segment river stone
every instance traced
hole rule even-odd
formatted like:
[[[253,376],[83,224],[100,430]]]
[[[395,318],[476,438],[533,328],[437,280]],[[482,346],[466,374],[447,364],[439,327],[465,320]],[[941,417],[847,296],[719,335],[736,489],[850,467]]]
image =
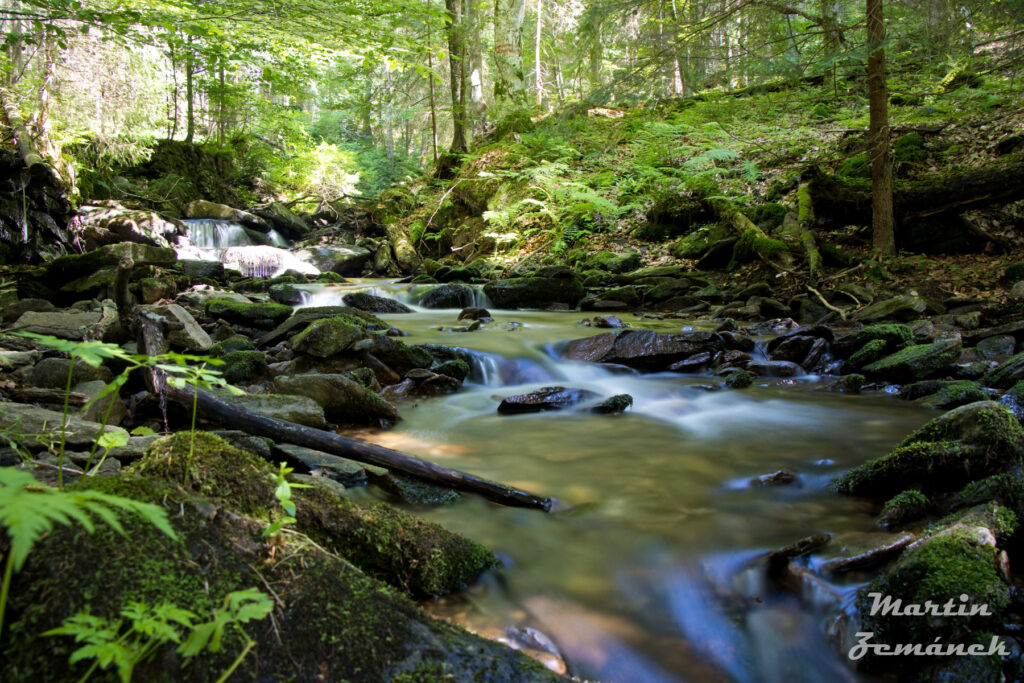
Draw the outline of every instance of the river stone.
[[[414,311],[398,301],[389,298],[372,295],[365,292],[354,292],[356,293],[346,294],[343,298],[343,303],[347,306],[373,313],[411,313]]]
[[[276,378],[274,383],[275,391],[281,394],[309,397],[322,407],[325,415],[342,422],[376,425],[382,423],[391,424],[401,419],[396,409],[377,394],[358,383],[340,374],[324,374],[315,373]]]
[[[210,279],[219,280],[224,278],[224,267],[222,261],[218,261],[194,259],[182,259],[178,261],[178,266],[183,274],[191,278],[200,279]]]
[[[598,398],[599,394],[585,389],[569,388],[558,386],[552,386],[538,389],[529,393],[509,396],[502,400],[497,410],[499,414],[514,414],[531,413],[552,410],[560,410],[580,403]]]
[[[264,302],[258,303],[243,303],[228,299],[210,299],[205,305],[207,315],[216,318],[221,318],[231,323],[252,327],[269,329],[278,325],[291,316],[293,311],[291,307],[275,303]]]
[[[976,348],[983,358],[987,360],[997,360],[1001,361],[1013,355],[1016,347],[1016,338],[1011,335],[995,335],[981,340],[977,343]]]
[[[865,323],[879,322],[885,320],[896,320],[902,322],[908,322],[920,318],[927,308],[927,303],[919,297],[907,294],[874,303],[855,313],[851,316],[853,320]]]
[[[86,248],[91,250],[108,244],[124,242],[134,242],[167,248],[179,236],[187,232],[184,224],[177,220],[164,217],[152,211],[129,209],[116,202],[107,202],[102,205],[83,205],[78,210],[78,226],[85,241]]]
[[[361,325],[367,329],[375,331],[388,329],[388,324],[370,313],[346,306],[325,306],[302,308],[297,310],[286,320],[273,330],[262,337],[258,340],[258,346],[270,346],[289,336],[295,335],[305,329],[314,321],[341,316],[351,316],[361,321]]]
[[[618,394],[608,398],[590,409],[590,412],[598,414],[616,415],[620,414],[633,405],[633,397],[627,394]]]
[[[42,359],[34,367],[28,379],[29,383],[37,387],[52,389],[64,389],[67,385],[69,371],[72,361],[64,358],[51,357]],[[96,380],[106,383],[112,379],[112,372],[104,366],[94,367],[81,361],[75,361],[71,381],[72,385]]]
[[[832,351],[837,357],[847,358],[871,341],[881,340],[885,341],[884,350],[892,352],[909,345],[913,342],[913,334],[910,327],[902,324],[878,324],[864,327],[836,340],[832,345]]]
[[[9,331],[24,331],[44,335],[51,335],[59,338],[78,341],[82,341],[91,330],[100,332],[100,336],[116,322],[116,314],[113,318],[102,311],[63,311],[41,312],[30,311],[23,314],[12,327]]]
[[[708,332],[696,332],[673,334],[664,334],[646,330],[630,330],[614,333],[607,333],[568,342],[562,357],[571,360],[622,364],[642,370],[655,371],[668,368],[672,364],[699,353],[719,350],[722,342],[716,334]]]
[[[6,434],[6,438],[28,448],[47,448],[60,441],[60,429],[63,417],[61,412],[15,403],[0,402],[0,429]],[[109,425],[105,428],[99,423],[84,419],[69,413],[65,428],[65,444],[70,447],[91,446],[100,433],[116,433],[128,438],[128,433],[119,427]]]
[[[84,405],[78,413],[83,419],[101,423],[105,421],[110,425],[120,425],[129,412],[117,393],[106,396],[91,404]],[[91,380],[75,384],[70,391],[86,396],[90,401],[96,398],[107,386],[107,381],[101,380]]]
[[[484,285],[484,292],[497,308],[510,309],[527,308],[542,309],[553,303],[562,303],[574,307],[584,297],[585,291],[579,279],[571,271],[563,277],[524,277],[493,281]]]
[[[948,370],[959,358],[963,345],[959,338],[950,338],[930,344],[909,346],[891,355],[866,365],[863,369],[865,375],[882,378],[888,381],[899,383],[918,381]]]
[[[251,213],[225,205],[203,200],[195,200],[186,205],[184,210],[186,218],[224,220],[231,221],[256,230],[262,233],[268,233],[272,226],[264,219]]]
[[[376,358],[400,374],[404,374],[415,368],[428,368],[434,363],[434,356],[426,349],[420,346],[407,344],[390,336],[375,334],[354,343],[352,349],[364,353],[371,353]]]
[[[50,262],[46,268],[45,281],[52,287],[65,284],[73,280],[86,276],[106,267],[116,267],[122,258],[126,256],[130,257],[136,267],[149,265],[164,267],[174,266],[178,257],[173,249],[128,242],[115,243],[81,254],[72,254],[59,257]]]
[[[423,307],[433,309],[467,308],[474,303],[474,292],[472,288],[464,284],[450,283],[428,288],[430,289],[418,302]]]
[[[947,410],[971,403],[988,400],[988,397],[976,382],[963,380],[953,381],[931,380],[911,384],[903,387],[898,397],[907,400],[913,400],[930,407]]]
[[[433,484],[409,477],[396,475],[389,472],[373,478],[373,483],[405,503],[415,505],[448,505],[460,502],[462,498],[461,494],[453,489]]]
[[[302,303],[303,299],[303,291],[289,283],[278,283],[270,286],[267,291],[270,299],[276,303],[292,306]]]
[[[358,276],[372,256],[371,252],[365,248],[353,245],[331,245],[302,248],[294,252],[296,257],[313,265],[322,272],[333,272],[342,276]]]
[[[300,462],[311,471],[319,470],[326,474],[331,480],[339,482],[347,487],[362,485],[366,483],[367,477],[366,466],[351,460],[309,448],[285,443],[276,443],[273,448],[273,456],[278,459],[284,458]]]
[[[140,309],[156,314],[165,322],[167,333],[167,341],[173,348],[202,352],[208,351],[213,344],[213,340],[188,311],[178,304],[167,304],[165,305],[157,305],[139,306]]]
[[[1002,389],[1006,389],[1014,385],[1019,381],[1024,380],[1024,352],[1017,354],[1006,360],[988,372],[983,378],[982,383],[986,386]]]
[[[246,409],[263,416],[279,419],[315,428],[322,428],[327,425],[323,408],[314,400],[306,396],[271,394],[247,394],[240,396],[236,396],[224,391],[216,391],[218,397],[229,403]]]
[[[784,378],[796,377],[805,374],[804,370],[799,364],[788,361],[755,361],[747,363],[746,370],[759,377]]]
[[[27,312],[51,312],[57,309],[53,303],[45,299],[31,298],[28,298],[3,304],[2,318],[5,323],[10,323],[14,322],[22,315]]]
[[[981,401],[956,408],[931,421],[905,438],[898,447],[885,456],[867,462],[851,470],[836,481],[835,486],[839,492],[853,495],[890,496],[916,484],[924,486],[923,491],[960,489],[966,483],[1000,471],[1018,462],[1024,451],[1024,429],[1007,407],[992,401]]]
[[[309,231],[309,226],[288,207],[280,202],[275,201],[266,209],[259,212],[260,216],[270,222],[277,231],[287,238],[294,240],[303,238]]]

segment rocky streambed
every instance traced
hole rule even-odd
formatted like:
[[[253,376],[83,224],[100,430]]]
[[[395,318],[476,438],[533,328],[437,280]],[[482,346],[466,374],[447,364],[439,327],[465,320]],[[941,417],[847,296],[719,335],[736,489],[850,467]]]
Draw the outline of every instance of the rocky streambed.
[[[102,339],[137,352],[132,316],[143,313],[161,325],[172,350],[218,358],[225,378],[247,394],[223,399],[307,427],[334,429],[561,500],[570,510],[552,514],[505,508],[323,453],[204,422],[189,485],[183,485],[190,411],[151,393],[140,373],[115,396],[74,413],[67,427],[66,477],[74,483],[160,502],[171,510],[184,542],[173,548],[142,528],[131,528],[131,545],[108,532],[85,535],[62,528],[45,540],[16,579],[4,642],[7,677],[70,678],[69,645],[38,636],[81,608],[112,614],[123,600],[167,595],[186,605],[213,605],[228,591],[251,585],[274,592],[277,621],[253,629],[261,653],[244,664],[253,675],[410,680],[439,677],[533,680],[566,672],[601,680],[822,680],[896,671],[986,679],[1015,673],[1020,604],[1015,576],[1024,435],[1015,413],[1024,363],[1015,353],[1024,322],[981,301],[948,301],[942,315],[911,294],[858,310],[854,323],[820,325],[758,291],[729,290],[676,268],[607,272],[600,285],[558,267],[472,287],[446,271],[442,284],[349,281],[335,273],[254,279],[180,260],[169,249],[125,243],[54,261],[4,303],[2,430],[14,446],[3,453],[5,466],[28,460],[47,481],[59,464],[52,447],[72,363],[63,353],[12,332],[30,332],[74,340]],[[1001,638],[1011,656],[847,659],[863,631],[888,644]],[[961,599],[991,607],[988,618],[873,618],[867,596],[876,591],[911,604]],[[275,514],[273,462],[290,462],[313,488],[297,490],[296,534],[268,544],[260,532]],[[176,436],[132,436],[110,452],[97,476],[79,478],[109,404],[109,430],[145,427]],[[95,368],[79,362],[71,374],[70,406],[83,406],[123,369],[111,361]],[[428,609],[534,656],[532,660],[427,616],[409,600],[445,596]],[[139,306],[118,306],[117,270],[130,257],[129,289]],[[181,670],[190,679],[215,678],[225,654]],[[154,662],[154,675],[176,676],[177,668]],[[32,287],[61,295],[32,298]]]

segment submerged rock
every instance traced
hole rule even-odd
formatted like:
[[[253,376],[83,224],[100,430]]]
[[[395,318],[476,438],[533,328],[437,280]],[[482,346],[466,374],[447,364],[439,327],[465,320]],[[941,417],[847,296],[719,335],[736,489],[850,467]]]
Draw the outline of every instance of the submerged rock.
[[[396,300],[373,295],[363,292],[354,292],[356,293],[346,294],[343,298],[343,303],[347,306],[373,313],[409,313],[414,312],[409,307]]]
[[[627,394],[619,394],[610,397],[590,409],[591,413],[615,415],[620,414],[633,405],[633,397]]]
[[[497,410],[499,414],[517,414],[538,412],[552,410],[561,410],[585,401],[596,399],[599,395],[586,389],[569,388],[558,386],[553,386],[542,388],[529,393],[509,396],[502,400]]]

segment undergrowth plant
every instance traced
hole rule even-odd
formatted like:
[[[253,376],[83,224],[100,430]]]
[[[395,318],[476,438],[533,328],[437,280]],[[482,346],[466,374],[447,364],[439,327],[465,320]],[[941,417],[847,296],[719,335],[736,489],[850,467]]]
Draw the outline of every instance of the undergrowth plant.
[[[263,532],[264,537],[268,538],[281,531],[286,524],[296,523],[296,507],[291,498],[291,488],[310,488],[309,484],[290,483],[285,476],[294,470],[281,461],[279,465],[279,470],[274,476],[277,485],[274,493],[284,513],[280,518],[272,522]]]
[[[173,642],[178,644],[176,651],[186,659],[195,657],[205,650],[215,653],[220,652],[225,631],[232,626],[242,636],[245,645],[232,663],[216,681],[222,683],[235,671],[256,643],[240,625],[269,616],[274,604],[270,597],[254,588],[229,593],[208,621],[196,623],[198,617],[195,613],[166,602],[151,608],[143,602],[131,602],[122,610],[118,619],[109,619],[82,612],[65,619],[63,625],[42,634],[48,636],[73,636],[76,643],[84,643],[70,655],[69,664],[90,659],[95,660],[80,681],[84,683],[98,667],[105,670],[114,665],[122,683],[127,683],[131,680],[135,667],[152,656],[160,646]]]
[[[13,468],[0,468],[0,525],[5,531],[10,541],[0,593],[0,633],[2,633],[4,613],[13,573],[21,569],[37,540],[50,531],[55,524],[69,525],[79,523],[91,534],[96,528],[94,517],[105,523],[119,533],[125,534],[116,512],[129,512],[137,515],[174,540],[176,535],[169,523],[164,509],[155,505],[91,490],[73,491],[58,490],[39,483],[27,472]]]

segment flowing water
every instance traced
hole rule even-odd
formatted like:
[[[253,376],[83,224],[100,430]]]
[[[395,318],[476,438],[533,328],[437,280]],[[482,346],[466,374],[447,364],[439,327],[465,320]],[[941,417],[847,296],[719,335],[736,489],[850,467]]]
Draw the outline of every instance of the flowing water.
[[[179,252],[179,258],[199,258],[212,261],[222,261],[226,268],[237,270],[247,277],[271,278],[281,275],[290,270],[309,275],[317,275],[320,271],[314,266],[298,258],[288,249],[289,243],[281,234],[273,230],[262,236],[238,223],[227,220],[213,219],[187,219],[188,236],[195,248],[194,252]],[[254,241],[255,236],[270,244],[261,244]]]
[[[491,311],[495,321],[474,332],[441,331],[461,326],[455,310],[381,316],[410,335],[408,343],[442,343],[475,351],[475,371],[461,393],[400,404],[404,420],[393,430],[366,438],[468,472],[560,499],[572,509],[552,514],[496,506],[471,497],[456,505],[416,512],[492,547],[506,564],[464,595],[435,603],[431,608],[484,634],[520,640],[532,632],[543,646],[549,638],[577,676],[615,682],[858,680],[825,634],[836,610],[771,589],[758,571],[744,571],[755,557],[813,533],[852,534],[873,531],[873,518],[856,501],[828,492],[829,481],[849,467],[883,453],[935,414],[887,396],[849,396],[822,391],[822,379],[763,380],[746,390],[710,390],[722,386],[719,377],[668,373],[647,375],[555,358],[557,342],[606,331],[577,325],[587,314],[572,312]],[[510,416],[495,413],[502,397],[553,384],[591,389],[603,397],[626,392],[634,398],[633,408],[621,417],[571,411]],[[412,302],[409,286],[368,282],[311,293],[311,304],[339,303],[342,293],[363,288]],[[784,467],[800,473],[799,485],[751,488],[749,479]],[[680,320],[644,321],[624,315],[630,325],[668,332],[691,326]],[[858,583],[832,584],[848,607]],[[371,488],[352,492],[357,499],[376,495]]]

